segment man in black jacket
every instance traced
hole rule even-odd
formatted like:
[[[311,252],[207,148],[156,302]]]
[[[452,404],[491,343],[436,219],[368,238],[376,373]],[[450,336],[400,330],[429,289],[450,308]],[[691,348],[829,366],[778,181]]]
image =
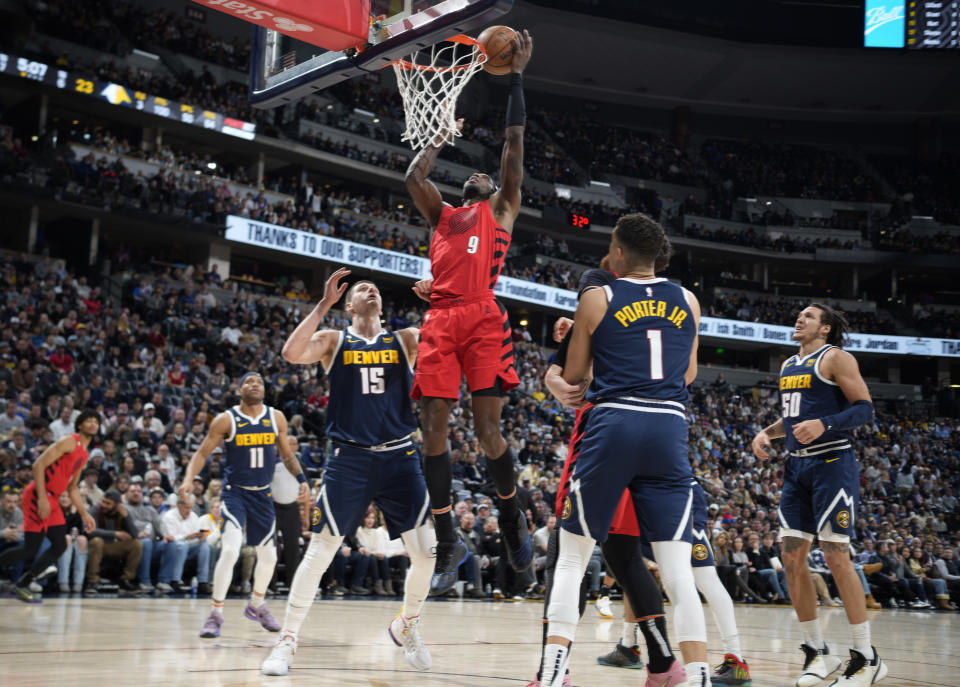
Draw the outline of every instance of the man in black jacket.
[[[105,494],[101,502],[91,513],[96,523],[96,529],[89,534],[89,552],[84,595],[95,596],[100,578],[101,563],[104,557],[122,559],[124,563],[124,569],[119,583],[122,590],[131,591],[138,589],[136,581],[137,571],[142,554],[142,545],[135,522],[121,502],[121,493],[111,488]]]

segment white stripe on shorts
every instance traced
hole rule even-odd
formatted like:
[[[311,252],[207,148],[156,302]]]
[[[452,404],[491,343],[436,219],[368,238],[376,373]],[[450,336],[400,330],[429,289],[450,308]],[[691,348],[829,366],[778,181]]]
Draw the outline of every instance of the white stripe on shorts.
[[[664,408],[648,407],[611,402],[601,402],[594,407],[608,407],[628,410],[641,412],[656,413],[662,413],[673,414],[683,419],[686,419],[685,413],[671,408]]]

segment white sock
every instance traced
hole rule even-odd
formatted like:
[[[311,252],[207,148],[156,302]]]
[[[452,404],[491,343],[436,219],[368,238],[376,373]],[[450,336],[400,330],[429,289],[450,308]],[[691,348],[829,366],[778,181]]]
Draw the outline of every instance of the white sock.
[[[563,678],[569,661],[569,648],[558,644],[548,644],[545,649],[544,654],[544,662],[541,668],[541,683],[543,687],[561,687]]]
[[[868,661],[873,659],[875,653],[871,643],[871,635],[869,621],[865,621],[862,623],[850,625],[853,639],[853,648],[865,656]]]
[[[697,586],[706,599],[719,629],[725,653],[735,655],[739,661],[743,661],[732,599],[720,580],[715,567],[698,567],[693,569]]]
[[[639,628],[637,623],[624,622],[623,625],[621,639],[620,641],[623,646],[630,648],[638,645],[638,630]]]
[[[821,628],[819,622],[819,617],[812,620],[799,622],[800,628],[804,643],[816,649],[825,649],[825,644],[822,635]]]
[[[709,665],[705,662],[689,662],[684,667],[690,687],[709,687],[711,686]]]

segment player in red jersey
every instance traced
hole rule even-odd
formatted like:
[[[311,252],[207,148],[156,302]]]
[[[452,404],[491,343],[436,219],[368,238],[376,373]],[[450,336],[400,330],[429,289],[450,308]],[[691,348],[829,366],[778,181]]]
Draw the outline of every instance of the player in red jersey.
[[[22,507],[24,515],[24,545],[10,549],[0,555],[0,570],[20,560],[34,561],[32,566],[14,584],[10,594],[27,603],[39,601],[29,588],[30,583],[45,569],[56,562],[66,549],[66,528],[64,516],[59,503],[59,496],[66,491],[82,517],[87,532],[95,530],[95,521],[88,513],[78,487],[81,472],[88,459],[88,448],[91,440],[99,431],[100,419],[96,411],[84,410],[75,421],[76,433],[64,436],[45,450],[33,465],[34,480],[27,485],[22,496]],[[38,558],[34,560],[45,537],[50,540],[51,546]]]
[[[529,568],[533,552],[525,517],[516,504],[515,458],[500,432],[502,394],[520,384],[513,362],[512,336],[507,312],[492,294],[511,240],[513,226],[521,205],[525,112],[521,76],[532,54],[533,40],[527,30],[515,38],[501,167],[501,188],[487,174],[475,173],[464,183],[462,205],[456,208],[443,202],[439,191],[428,178],[443,142],[421,150],[406,172],[406,185],[417,207],[431,227],[431,268],[433,279],[429,297],[423,289],[416,290],[431,306],[422,323],[419,359],[411,396],[422,400],[421,421],[424,436],[425,474],[437,536],[437,560],[430,590],[437,595],[449,589],[456,580],[458,567],[468,552],[455,533],[450,502],[452,470],[446,441],[451,410],[458,397],[461,378],[465,374],[471,394],[475,429],[497,491],[507,557],[518,572]]]

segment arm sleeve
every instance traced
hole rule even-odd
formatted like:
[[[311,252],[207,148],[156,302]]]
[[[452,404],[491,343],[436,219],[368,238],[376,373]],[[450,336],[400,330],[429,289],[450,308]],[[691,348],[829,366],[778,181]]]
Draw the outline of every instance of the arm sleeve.
[[[512,73],[506,111],[506,127],[517,126],[525,126],[526,115],[523,88],[522,75],[518,73]]]
[[[560,344],[554,359],[554,363],[562,368],[564,368],[573,331],[574,323]]]
[[[838,413],[820,418],[826,430],[846,430],[855,428],[868,423],[872,422],[874,415],[874,406],[870,401],[864,400],[858,400],[848,408]]]

